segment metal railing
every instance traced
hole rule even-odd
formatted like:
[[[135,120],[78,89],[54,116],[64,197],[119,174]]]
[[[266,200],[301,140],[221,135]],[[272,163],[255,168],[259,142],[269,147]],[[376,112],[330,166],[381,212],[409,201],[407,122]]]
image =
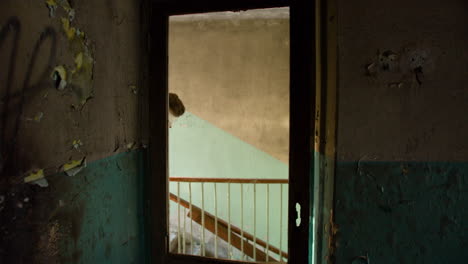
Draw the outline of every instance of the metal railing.
[[[189,241],[190,251],[193,255],[193,229],[193,222],[201,226],[200,251],[199,256],[207,256],[205,236],[206,230],[214,234],[214,257],[218,258],[219,238],[227,243],[228,259],[233,259],[233,246],[242,255],[244,260],[259,262],[278,262],[287,263],[288,253],[283,250],[287,236],[283,236],[283,230],[288,227],[283,225],[283,214],[288,212],[284,205],[283,198],[288,198],[283,193],[285,188],[287,192],[288,179],[252,179],[230,178],[202,178],[180,177],[170,177],[169,181],[176,185],[176,194],[170,193],[169,199],[177,204],[177,254],[189,254],[185,244]],[[240,228],[232,223],[231,214],[232,210],[231,193],[232,185],[240,185],[240,193],[235,193],[240,199],[240,206],[234,209],[240,211],[236,217],[240,219]],[[245,215],[244,202],[248,202],[253,209],[253,219],[247,219],[253,223],[248,233],[245,224]],[[200,207],[193,204],[193,185],[200,185],[201,195]],[[221,218],[218,211],[220,203],[227,204],[227,221]],[[260,194],[256,191],[259,185],[266,190],[263,204],[258,204],[257,198]],[[226,198],[220,200],[218,185],[227,185]],[[264,217],[265,223],[257,222],[258,208],[267,210]],[[208,194],[215,208],[210,208],[210,213],[205,207],[205,198]],[[190,241],[186,240],[187,227],[185,217],[190,218]],[[263,237],[258,237],[257,228],[262,225],[266,226],[266,234],[264,231]],[[273,224],[269,214],[273,213],[271,204],[275,205],[273,209],[279,214]],[[279,186],[279,194],[270,195],[270,188],[273,185]],[[187,185],[188,193],[181,194],[181,188],[183,184]],[[212,190],[205,194],[205,185],[212,185]],[[252,195],[245,191],[246,188],[252,189]],[[188,213],[181,215],[181,207],[185,213],[188,209]],[[180,197],[182,196],[188,197],[188,201]],[[181,218],[184,223],[181,225]]]

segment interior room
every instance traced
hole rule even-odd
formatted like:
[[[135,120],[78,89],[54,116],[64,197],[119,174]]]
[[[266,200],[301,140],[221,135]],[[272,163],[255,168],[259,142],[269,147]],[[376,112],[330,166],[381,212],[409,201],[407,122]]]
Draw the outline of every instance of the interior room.
[[[73,0],[1,0],[0,11],[0,264],[45,263],[49,264],[108,263],[137,264],[224,263],[361,264],[390,263],[468,263],[468,21],[468,1],[458,0],[436,1],[308,0],[117,0],[111,1]]]

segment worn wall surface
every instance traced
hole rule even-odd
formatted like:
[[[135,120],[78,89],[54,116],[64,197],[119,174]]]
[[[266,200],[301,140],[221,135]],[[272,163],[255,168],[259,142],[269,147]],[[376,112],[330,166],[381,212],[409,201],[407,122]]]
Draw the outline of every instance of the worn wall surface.
[[[351,4],[344,1],[339,2],[339,88],[338,159],[343,160],[357,160],[364,156],[381,160],[450,161],[467,161],[468,142],[465,138],[468,127],[468,116],[464,113],[468,110],[467,91],[468,53],[466,49],[468,42],[467,12],[468,8],[466,1],[449,0],[443,3],[436,1],[395,1],[384,3],[361,0]]]
[[[209,15],[173,17],[170,22],[169,43],[169,91],[179,94],[188,111],[269,154],[285,163],[288,163],[289,145],[289,8],[276,8],[274,9],[233,13],[217,13]]]
[[[3,144],[16,137],[14,158],[18,164],[18,172],[24,172],[33,168],[46,168],[59,166],[68,161],[71,156],[87,156],[91,161],[111,155],[117,147],[123,148],[126,143],[137,141],[138,136],[138,96],[133,93],[133,84],[138,91],[140,84],[141,61],[140,56],[140,12],[139,3],[132,1],[76,1],[74,19],[70,21],[72,26],[84,33],[88,49],[94,60],[94,66],[89,87],[92,91],[86,103],[82,104],[78,85],[68,85],[62,92],[55,88],[51,77],[54,66],[64,65],[68,70],[68,76],[74,68],[76,55],[80,52],[66,36],[61,19],[69,17],[63,8],[57,8],[54,18],[49,17],[49,11],[44,1],[7,1],[1,2],[0,23],[2,27],[0,54],[2,70],[0,76],[2,84],[2,122],[5,122]],[[78,154],[72,147],[72,142],[79,139],[83,143]],[[35,120],[36,115],[42,111],[42,118]],[[20,98],[24,98],[22,111],[20,107]]]
[[[339,62],[337,162],[334,214],[337,226],[336,243],[329,245],[336,249],[335,254],[336,263],[463,263],[468,257],[468,209],[468,138],[468,86],[468,16],[468,3],[464,1],[360,1],[338,1],[338,36]]]
[[[117,1],[20,1],[6,0],[0,2],[0,114],[1,138],[0,171],[0,263],[137,263],[142,263],[142,224],[140,172],[144,152],[133,150],[129,153],[120,153],[140,146],[140,102],[144,95],[142,81],[144,66],[141,36],[143,31],[140,1],[121,0]],[[87,167],[71,178],[63,173],[63,164],[86,157]],[[24,178],[32,171],[41,169],[44,173],[48,188],[24,183]],[[56,66],[62,66],[67,72],[67,86],[57,88],[59,83],[51,78]],[[46,3],[56,8],[53,18]]]

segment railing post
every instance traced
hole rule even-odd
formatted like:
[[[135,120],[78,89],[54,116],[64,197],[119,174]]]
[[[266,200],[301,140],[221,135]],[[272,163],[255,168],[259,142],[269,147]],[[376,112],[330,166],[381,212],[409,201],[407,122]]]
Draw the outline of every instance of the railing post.
[[[241,192],[241,251],[243,255],[243,259],[245,259],[244,246],[244,214],[243,216],[244,211],[243,200],[244,200],[243,195],[243,183],[240,184]]]
[[[267,202],[266,211],[267,211],[266,215],[267,221],[266,225],[267,229],[266,240],[267,243],[265,251],[266,255],[266,262],[270,261],[269,260],[269,184],[267,184],[267,188],[266,197],[267,195],[266,204]]]
[[[279,258],[281,263],[283,262],[282,251],[282,242],[283,224],[282,222],[283,218],[283,184],[280,184],[280,233],[279,231],[280,235],[279,249],[280,251]]]
[[[256,244],[257,244],[256,241],[256,183],[254,183],[253,186],[253,190],[254,200],[253,204],[254,210],[254,217],[253,215],[254,224],[253,229],[254,227],[253,242],[253,255],[254,261],[257,261],[256,254],[257,249]]]
[[[227,194],[228,202],[228,251],[229,259],[232,259],[232,255],[231,238],[231,199],[230,194],[231,192],[230,183],[228,183],[228,190]]]
[[[201,242],[202,248],[202,256],[206,256],[205,245],[205,217],[204,200],[204,184],[202,181],[201,185],[202,201],[202,216],[201,214],[202,220],[202,244]]]
[[[214,194],[215,212],[215,256],[217,259],[218,255],[218,242],[217,244],[218,238],[218,225],[217,208],[217,185],[218,184],[214,183]]]
[[[180,226],[180,182],[177,182],[177,197],[178,201],[177,214],[178,221],[177,226],[177,234],[178,250],[179,255],[181,251]]]
[[[193,218],[191,217],[190,220],[190,241],[191,239],[190,245],[191,249],[191,253],[193,256]],[[192,210],[192,184],[193,183],[189,182],[189,209],[190,215],[192,216],[193,211]]]

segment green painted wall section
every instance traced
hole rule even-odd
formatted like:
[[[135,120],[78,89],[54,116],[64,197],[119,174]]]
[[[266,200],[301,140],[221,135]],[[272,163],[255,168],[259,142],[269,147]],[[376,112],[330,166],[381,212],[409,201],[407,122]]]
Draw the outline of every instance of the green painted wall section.
[[[337,162],[335,201],[336,223],[339,229],[337,239],[336,263],[377,263],[381,264],[392,263],[430,264],[434,263],[468,263],[468,163],[442,162]],[[354,259],[358,256],[369,256],[369,261]]]
[[[145,263],[145,238],[143,206],[143,174],[145,150],[137,150],[119,154],[91,163],[77,175],[71,177],[64,174],[59,174],[52,177],[50,188],[62,188],[63,193],[55,198],[63,205],[57,209],[51,221],[59,227],[57,233],[61,234],[59,246],[60,263],[80,263],[95,264],[109,263],[136,264]]]
[[[191,113],[187,112],[173,123],[169,131],[169,160],[170,176],[187,177],[243,178],[265,178],[284,179],[288,177],[288,165],[217,127]],[[280,215],[283,220],[282,248],[287,249],[287,215],[288,205],[287,201],[288,193],[287,185],[283,185],[283,215],[280,214],[281,189],[279,185],[270,185],[269,193],[270,203],[269,217],[270,221],[270,228],[269,239],[271,244],[279,247]],[[256,235],[265,241],[267,236],[266,217],[267,213],[266,206],[267,189],[266,185],[256,185]],[[253,201],[254,193],[252,184],[244,184],[243,190],[244,204],[244,229],[253,234]],[[241,197],[240,184],[231,184],[231,222],[241,228]],[[224,220],[228,220],[228,189],[227,184],[217,184],[217,215]],[[204,183],[205,202],[204,207],[210,214],[215,214],[214,193],[214,183]],[[192,188],[192,203],[201,208],[201,183],[193,183]],[[182,199],[189,200],[189,193],[188,184],[180,183],[180,195]],[[177,195],[177,183],[170,183],[170,191]],[[173,216],[177,211],[176,203],[171,202],[170,211]]]

